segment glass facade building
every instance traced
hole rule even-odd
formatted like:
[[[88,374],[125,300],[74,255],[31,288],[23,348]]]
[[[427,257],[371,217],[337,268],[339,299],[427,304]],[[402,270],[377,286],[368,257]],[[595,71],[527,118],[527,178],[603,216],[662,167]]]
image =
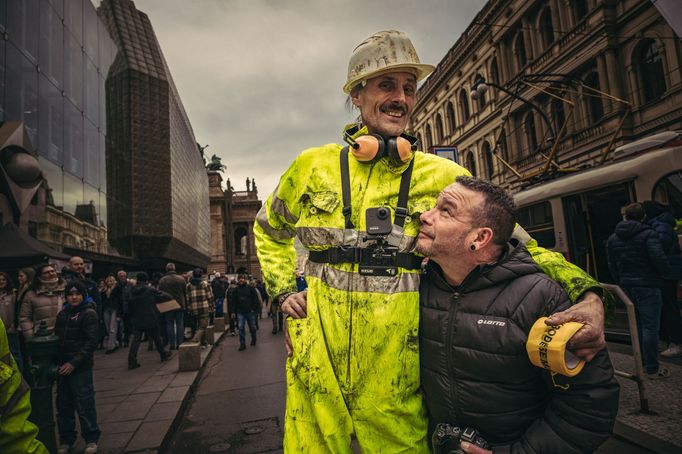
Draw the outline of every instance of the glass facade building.
[[[83,206],[94,206],[94,213],[81,220],[102,228],[107,222],[107,190],[105,148],[106,136],[105,79],[117,51],[115,44],[97,15],[94,5],[88,0],[1,0],[0,5],[0,31],[4,32],[0,44],[0,122],[18,121],[23,123],[34,149],[39,155],[40,168],[46,181],[44,202],[54,211],[82,218]],[[92,250],[91,242],[77,238],[73,241],[65,240],[57,234],[51,236],[51,243]],[[38,224],[49,222],[45,216],[33,220],[30,212],[27,221]],[[94,248],[103,253],[106,249],[106,243]],[[50,231],[46,228],[37,231]]]

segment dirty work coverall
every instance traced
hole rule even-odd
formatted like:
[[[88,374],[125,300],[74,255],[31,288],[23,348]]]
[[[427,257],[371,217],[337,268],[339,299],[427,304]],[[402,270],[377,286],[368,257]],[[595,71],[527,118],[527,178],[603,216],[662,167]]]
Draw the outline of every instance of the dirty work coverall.
[[[309,261],[305,267],[308,285],[306,318],[288,321],[294,354],[287,362],[287,396],[284,447],[286,453],[314,452],[350,453],[353,433],[364,453],[428,452],[427,421],[419,385],[418,320],[419,271],[400,269],[395,277],[360,276],[356,264],[322,264]],[[254,230],[259,259],[267,285],[274,295],[296,291],[294,278],[295,256],[292,239],[296,234],[308,250],[321,250],[337,246],[360,247],[365,246],[365,210],[371,207],[388,206],[393,220],[398,197],[401,173],[407,166],[391,167],[385,158],[373,164],[361,163],[349,156],[353,229],[346,229],[342,209],[340,162],[341,145],[330,144],[303,151],[281,178],[278,186],[259,212]],[[409,216],[402,233],[395,225],[393,231],[401,252],[412,251],[419,230],[418,215],[434,206],[439,192],[454,181],[456,176],[470,174],[463,167],[434,155],[416,152],[408,204]],[[588,288],[575,284],[591,278],[564,261],[562,256],[532,246],[530,251],[540,258],[538,262],[553,278],[551,264],[558,264],[567,282],[573,282],[573,297]]]
[[[31,413],[30,390],[11,355],[4,325],[0,319],[0,452],[4,454],[48,454],[47,448],[36,438],[39,429],[27,419]]]

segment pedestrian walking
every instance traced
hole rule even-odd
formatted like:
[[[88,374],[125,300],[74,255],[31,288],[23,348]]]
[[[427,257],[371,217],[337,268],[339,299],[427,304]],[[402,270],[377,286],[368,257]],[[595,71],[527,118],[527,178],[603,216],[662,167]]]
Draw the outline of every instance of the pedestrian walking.
[[[119,270],[116,275],[115,297],[118,301],[117,307],[121,308],[122,314],[121,319],[123,320],[119,324],[119,333],[123,333],[119,337],[124,347],[129,347],[129,339],[132,333],[132,327],[131,323],[129,303],[132,296],[131,294],[133,286],[128,281],[127,273],[123,270]]]
[[[26,347],[24,334],[21,332],[21,328],[19,322],[19,317],[21,308],[26,296],[35,277],[35,270],[31,266],[20,269],[17,275],[18,285],[15,304],[15,323],[17,330],[20,344],[21,360],[20,359],[21,364],[17,361],[20,369],[26,378],[27,375],[27,365],[29,364],[28,351]]]
[[[18,328],[17,296],[17,292],[14,286],[10,275],[4,271],[0,271],[0,317],[5,327],[11,353],[18,366],[20,371],[23,371],[23,360],[19,326]]]
[[[184,278],[176,273],[176,267],[174,263],[168,263],[166,266],[166,272],[159,282],[159,290],[167,293],[172,296],[181,308],[177,310],[168,312],[164,314],[164,321],[170,350],[176,350],[184,340],[184,315],[186,307],[186,302],[187,286]]]
[[[247,276],[241,273],[238,277],[238,286],[232,291],[233,306],[234,312],[230,314],[232,319],[237,319],[238,323],[239,337],[239,351],[246,350],[245,337],[245,324],[248,323],[251,339],[251,346],[256,345],[256,333],[257,329],[256,324],[256,312],[259,307],[259,296],[257,290],[247,283]]]
[[[118,335],[118,328],[121,312],[120,303],[120,299],[116,297],[115,291],[116,285],[116,279],[112,273],[105,280],[104,288],[100,293],[100,298],[102,302],[103,310],[103,318],[105,330],[105,353],[108,354],[112,353],[119,348]]]
[[[232,279],[229,284],[225,293],[226,310],[229,315],[228,317],[229,321],[230,331],[231,336],[236,336],[236,317],[234,318],[230,315],[236,312],[234,306],[234,300],[232,297],[234,290],[237,286],[237,281],[234,279]]]
[[[193,326],[193,340],[199,342],[202,347],[207,346],[205,332],[209,322],[209,315],[214,309],[214,298],[209,284],[203,278],[203,269],[197,268],[192,272],[192,277],[187,285],[187,309],[194,319]]]
[[[93,355],[98,343],[99,331],[98,317],[93,303],[88,298],[87,289],[80,280],[72,280],[66,287],[64,291],[66,303],[58,315],[56,322],[55,333],[59,338],[59,378],[57,382],[57,421],[59,436],[58,454],[66,454],[70,452],[77,439],[75,413],[79,418],[81,435],[86,443],[85,454],[93,454],[97,452],[97,446],[101,433],[97,421],[95,401],[95,393],[92,368],[94,364]]]
[[[647,376],[651,379],[666,378],[669,374],[669,370],[659,366],[657,349],[659,333],[662,302],[661,289],[663,285],[663,276],[669,272],[669,265],[658,234],[645,222],[646,216],[643,206],[639,203],[632,203],[623,209],[623,220],[616,225],[615,232],[607,239],[607,256],[609,269],[613,277],[632,301],[635,307],[638,336],[642,352],[642,362]]]
[[[149,285],[149,279],[147,273],[141,272],[136,275],[137,282],[131,292],[131,297],[129,304],[133,339],[130,346],[128,357],[128,369],[134,369],[141,366],[137,360],[137,354],[141,340],[142,334],[145,333],[153,342],[159,354],[161,362],[166,361],[172,356],[172,352],[166,351],[160,336],[160,331],[158,322],[156,304],[172,299],[172,296]]]

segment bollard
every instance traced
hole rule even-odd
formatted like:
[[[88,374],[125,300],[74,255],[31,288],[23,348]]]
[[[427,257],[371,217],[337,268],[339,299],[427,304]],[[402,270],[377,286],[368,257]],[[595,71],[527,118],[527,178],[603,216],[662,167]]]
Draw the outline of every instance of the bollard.
[[[58,370],[55,360],[58,350],[59,337],[47,333],[47,326],[45,321],[41,321],[39,329],[33,338],[26,341],[31,362],[29,370],[31,381],[31,401],[32,411],[29,419],[39,428],[38,438],[51,453],[57,451],[57,445],[55,437],[55,427],[53,401],[53,390],[52,386],[58,376]]]
[[[178,355],[179,371],[194,371],[199,369],[201,365],[201,350],[198,342],[183,342],[178,349]]]
[[[220,316],[222,317],[215,317],[214,322],[214,333],[216,333],[218,337],[222,336],[225,330],[225,321],[224,317]]]
[[[214,325],[208,325],[205,330],[205,335],[206,343],[209,345],[214,345],[215,341],[215,330]]]

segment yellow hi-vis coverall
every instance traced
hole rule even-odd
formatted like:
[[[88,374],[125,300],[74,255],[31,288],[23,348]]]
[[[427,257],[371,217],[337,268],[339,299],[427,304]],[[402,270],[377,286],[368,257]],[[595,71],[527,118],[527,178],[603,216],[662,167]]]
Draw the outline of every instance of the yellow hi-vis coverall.
[[[9,350],[9,344],[3,322],[0,319],[0,454],[48,454],[47,448],[36,438],[39,429],[27,419],[31,412],[30,395],[30,389],[24,380]]]
[[[284,447],[286,453],[350,453],[353,433],[364,453],[428,453],[427,420],[420,389],[418,340],[419,270],[399,269],[397,275],[388,277],[359,275],[357,264],[322,264],[309,261],[306,266],[307,294],[307,317],[299,320],[287,319],[294,353],[287,363],[287,392]],[[330,144],[303,151],[281,178],[278,186],[258,214],[254,229],[258,256],[269,291],[273,296],[296,290],[294,276],[295,264],[294,235],[310,250],[322,250],[331,247],[365,247],[365,210],[370,207],[389,206],[394,220],[402,171],[408,166],[391,167],[385,158],[373,164],[361,163],[349,156],[352,219],[355,229],[346,229],[342,209],[340,158],[341,145]],[[401,252],[410,252],[414,247],[419,227],[418,215],[434,206],[439,192],[454,181],[457,176],[470,174],[463,167],[434,155],[417,152],[410,186],[407,218],[403,231],[394,226],[393,234]],[[577,268],[567,268],[562,256],[536,248],[551,262],[559,262],[568,275],[564,282],[576,282],[575,277],[590,279]]]

